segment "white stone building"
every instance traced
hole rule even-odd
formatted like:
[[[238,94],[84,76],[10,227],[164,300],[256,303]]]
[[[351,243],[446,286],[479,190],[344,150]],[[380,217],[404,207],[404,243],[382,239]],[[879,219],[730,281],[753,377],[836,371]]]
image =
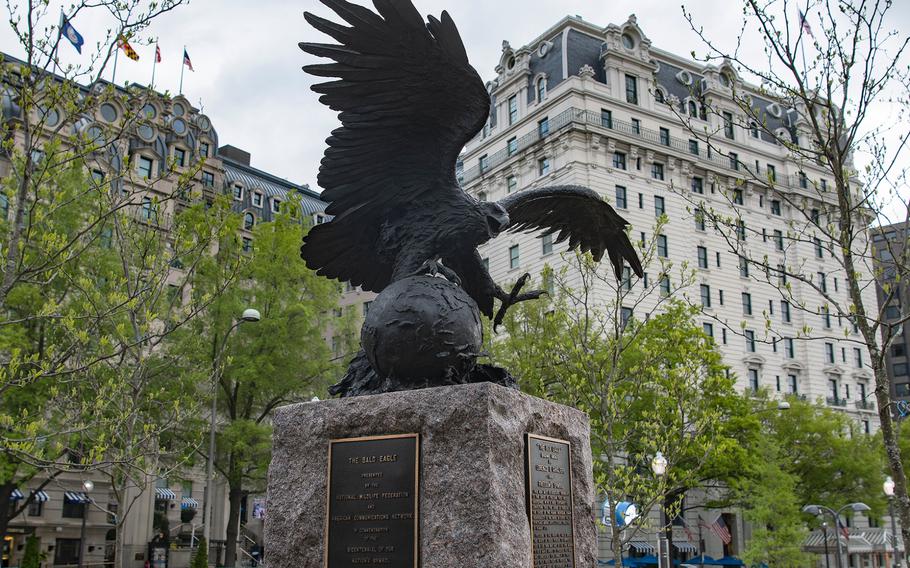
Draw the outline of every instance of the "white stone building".
[[[758,89],[743,82],[731,66],[706,66],[655,48],[632,16],[624,24],[601,27],[574,16],[563,19],[524,46],[514,49],[505,41],[494,79],[487,84],[493,100],[490,119],[481,133],[468,143],[461,157],[459,176],[465,190],[481,199],[495,201],[512,192],[553,185],[574,184],[590,187],[603,196],[632,225],[631,240],[652,243],[656,218],[665,213],[668,218],[655,247],[675,265],[671,274],[686,262],[696,275],[690,286],[674,292],[701,306],[705,332],[712,335],[743,390],[763,388],[778,396],[796,394],[846,412],[857,422],[858,431],[875,432],[877,425],[869,357],[849,321],[806,312],[786,302],[780,292],[755,274],[764,268],[752,265],[748,274],[726,239],[696,216],[697,206],[742,220],[746,246],[752,259],[767,256],[768,264],[819,276],[830,289],[847,297],[838,263],[810,240],[788,238],[805,213],[786,204],[785,193],[815,210],[830,180],[822,169],[798,163],[769,133],[784,134],[804,145],[798,113],[761,95]],[[559,269],[566,246],[534,234],[506,234],[481,249],[494,279],[505,286],[527,271],[537,279],[546,264]],[[726,547],[715,536],[706,537],[706,552],[714,556],[740,552],[748,530],[738,514],[727,519],[734,542]],[[765,117],[764,124],[750,123],[733,101],[733,88],[739,96],[746,92]],[[793,295],[812,305],[819,305],[816,291],[792,281]],[[657,304],[658,286],[652,299],[638,305],[636,316],[642,318]],[[755,182],[755,175],[776,180],[774,190]],[[645,267],[653,287],[660,267]],[[869,305],[875,305],[875,288],[868,286]],[[681,530],[677,537],[682,546],[687,540]],[[766,334],[766,317],[772,325]]]

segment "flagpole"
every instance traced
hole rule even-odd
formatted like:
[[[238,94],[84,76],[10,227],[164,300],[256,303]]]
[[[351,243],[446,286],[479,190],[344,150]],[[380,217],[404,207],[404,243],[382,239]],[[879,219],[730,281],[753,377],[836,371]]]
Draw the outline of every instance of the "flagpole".
[[[112,74],[112,84],[116,85],[116,74],[118,58],[120,49],[119,45],[116,45],[115,50],[115,55]],[[118,35],[117,43],[119,44],[119,37]]]
[[[183,82],[185,63],[186,46],[184,44],[184,53],[181,57],[181,70],[179,90],[178,94],[182,94]]]
[[[699,531],[698,535],[699,541],[698,545],[699,551],[699,558],[700,562],[699,565],[703,568],[704,566],[704,555],[702,533],[702,520],[699,514],[698,516],[698,531]]]
[[[155,72],[158,56],[158,45],[156,42],[156,49],[155,54],[153,57],[153,64],[152,75],[151,79],[150,88],[154,89]]]

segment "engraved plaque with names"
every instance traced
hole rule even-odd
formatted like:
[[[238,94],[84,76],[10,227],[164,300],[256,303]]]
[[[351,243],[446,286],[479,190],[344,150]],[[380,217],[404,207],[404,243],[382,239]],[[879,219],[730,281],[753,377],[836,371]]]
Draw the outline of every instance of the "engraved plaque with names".
[[[365,567],[418,568],[418,486],[419,434],[396,435],[332,440],[329,445],[325,568],[360,568]]]
[[[531,531],[532,568],[575,568],[575,553],[573,527],[573,504],[570,442],[527,433],[526,450],[528,465],[527,490],[528,508]]]

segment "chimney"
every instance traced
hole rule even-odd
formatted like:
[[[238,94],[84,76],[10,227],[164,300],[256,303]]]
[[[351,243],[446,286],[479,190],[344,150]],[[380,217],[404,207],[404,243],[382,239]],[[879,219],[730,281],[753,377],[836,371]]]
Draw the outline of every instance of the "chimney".
[[[218,153],[221,157],[243,165],[250,166],[251,154],[239,148],[230,145],[226,145],[218,148]]]

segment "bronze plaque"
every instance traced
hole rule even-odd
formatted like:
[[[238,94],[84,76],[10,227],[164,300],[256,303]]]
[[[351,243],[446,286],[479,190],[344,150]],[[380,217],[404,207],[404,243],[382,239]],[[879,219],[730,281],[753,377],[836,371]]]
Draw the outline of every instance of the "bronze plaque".
[[[394,435],[332,440],[329,445],[325,568],[360,568],[365,567],[418,568],[418,486],[419,434]]]
[[[531,534],[532,568],[575,568],[575,563],[571,453],[570,442],[527,433],[526,448],[528,462],[527,479],[527,500]]]

